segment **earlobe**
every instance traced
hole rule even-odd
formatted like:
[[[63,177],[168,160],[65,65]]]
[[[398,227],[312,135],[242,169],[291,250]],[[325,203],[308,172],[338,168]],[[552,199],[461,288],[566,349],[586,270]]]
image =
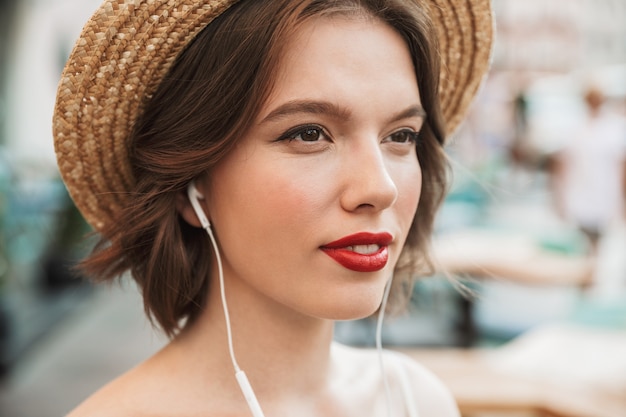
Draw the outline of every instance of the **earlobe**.
[[[186,191],[182,191],[176,194],[176,208],[178,212],[185,221],[192,226],[195,227],[201,228],[202,225],[187,195]]]

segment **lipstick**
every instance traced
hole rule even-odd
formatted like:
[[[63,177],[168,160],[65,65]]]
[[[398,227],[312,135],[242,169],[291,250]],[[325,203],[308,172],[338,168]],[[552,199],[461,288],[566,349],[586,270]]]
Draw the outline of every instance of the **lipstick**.
[[[319,247],[322,251],[345,268],[358,272],[372,272],[380,270],[384,268],[388,261],[388,245],[392,242],[393,238],[390,233],[374,233],[363,232],[350,235],[342,238]]]

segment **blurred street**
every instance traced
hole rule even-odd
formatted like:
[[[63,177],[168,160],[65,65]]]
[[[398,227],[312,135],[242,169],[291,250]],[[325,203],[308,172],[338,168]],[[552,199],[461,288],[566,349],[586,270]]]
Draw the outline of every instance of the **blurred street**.
[[[56,417],[64,415],[90,394],[110,380],[147,357],[161,347],[164,339],[152,330],[143,313],[140,298],[135,288],[129,284],[122,286],[100,287],[78,304],[70,315],[42,338],[34,347],[28,350],[0,386],[0,415],[4,417]]]

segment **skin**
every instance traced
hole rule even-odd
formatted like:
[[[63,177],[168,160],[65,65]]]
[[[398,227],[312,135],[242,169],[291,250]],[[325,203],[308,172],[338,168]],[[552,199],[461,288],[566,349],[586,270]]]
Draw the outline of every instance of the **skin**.
[[[391,276],[418,205],[422,178],[413,140],[423,123],[419,93],[408,49],[399,35],[386,25],[373,19],[336,17],[309,19],[290,43],[278,69],[278,84],[257,118],[253,127],[218,167],[197,182],[198,189],[207,197],[202,203],[212,223],[221,251],[237,361],[247,374],[266,416],[386,416],[376,353],[339,346],[332,342],[333,320],[361,318],[374,312],[379,306],[387,279]],[[156,355],[113,382],[83,404],[72,416],[124,415],[169,416],[250,416],[237,386],[227,346],[217,279],[213,279],[206,310],[198,320]],[[363,273],[347,270],[324,253],[319,247],[342,237],[362,231],[391,233],[388,264],[380,271]],[[433,376],[411,360],[401,357],[409,372],[422,416],[459,416],[450,395]],[[181,196],[178,207],[184,219],[194,226],[201,226],[188,201]],[[402,397],[393,400],[402,405]]]

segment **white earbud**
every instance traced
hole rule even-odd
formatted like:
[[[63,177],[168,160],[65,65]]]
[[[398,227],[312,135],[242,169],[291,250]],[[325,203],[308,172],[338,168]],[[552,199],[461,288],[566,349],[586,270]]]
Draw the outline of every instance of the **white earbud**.
[[[204,200],[204,197],[197,189],[193,181],[187,186],[187,194],[191,204],[202,226],[208,234],[216,256],[217,261],[220,287],[220,293],[225,319],[230,357],[235,371],[235,376],[251,412],[254,417],[265,417],[253,390],[244,371],[239,368],[235,355],[233,346],[229,312],[224,287],[224,276],[220,253],[209,221],[200,204],[200,200]]]
[[[206,229],[210,227],[210,223],[200,204],[200,200],[204,200],[204,197],[197,189],[193,181],[188,184],[187,191],[188,197],[193,208],[203,228]]]

